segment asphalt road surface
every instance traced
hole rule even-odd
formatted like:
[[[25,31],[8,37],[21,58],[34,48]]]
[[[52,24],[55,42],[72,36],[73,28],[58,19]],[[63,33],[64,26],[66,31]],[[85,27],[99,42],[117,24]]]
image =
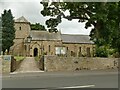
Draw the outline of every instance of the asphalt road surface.
[[[42,90],[55,89],[65,89],[82,88],[118,88],[118,72],[114,71],[80,71],[76,72],[43,72],[35,73],[19,74],[15,74],[3,76],[2,81],[2,88],[42,88]],[[38,90],[40,89],[35,89]]]

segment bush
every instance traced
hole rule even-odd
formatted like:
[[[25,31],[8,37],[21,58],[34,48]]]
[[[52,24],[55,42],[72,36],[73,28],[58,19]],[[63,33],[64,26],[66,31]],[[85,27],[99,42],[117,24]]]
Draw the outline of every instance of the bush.
[[[118,52],[117,52],[113,54],[113,57],[118,58],[120,57]]]
[[[108,49],[109,55],[112,55],[117,52],[113,49]]]
[[[101,47],[97,47],[96,50],[96,56],[99,57],[108,57],[108,51],[106,47],[102,46]]]

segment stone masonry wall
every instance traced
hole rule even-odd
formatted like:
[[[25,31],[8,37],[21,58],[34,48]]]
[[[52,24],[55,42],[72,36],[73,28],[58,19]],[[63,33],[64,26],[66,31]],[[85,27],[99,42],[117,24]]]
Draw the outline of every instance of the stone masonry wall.
[[[66,57],[50,56],[44,56],[44,67],[45,71],[69,71],[84,70],[93,70],[97,69],[95,70],[104,69],[117,69],[118,67],[118,58],[94,58],[90,57],[92,58],[88,57]]]
[[[69,56],[71,56],[71,52],[72,50],[75,54],[75,57],[79,57],[80,48],[79,50],[80,46],[81,48],[81,56],[87,56],[87,48],[90,48],[90,56],[94,56],[94,49],[95,45],[93,44],[73,44],[75,43],[71,44],[66,44],[68,43],[64,44],[66,43],[62,44],[66,47],[68,47],[67,54]]]
[[[14,25],[16,31],[15,34],[15,38],[26,38],[28,36],[31,29],[30,28],[30,24],[28,23],[24,23],[19,22],[15,23],[15,27]]]
[[[23,43],[23,39],[15,39],[14,42],[14,44],[11,49],[11,54],[14,55],[19,55],[17,56],[21,55],[19,56],[23,55],[22,56],[26,55],[25,51],[25,47]]]
[[[10,73],[11,71],[11,59],[13,59],[14,58],[10,55],[6,55],[1,57],[2,65],[2,73]],[[7,59],[5,61],[4,57],[10,57],[12,58],[10,59]]]
[[[5,74],[3,73],[9,73],[14,71],[18,68],[20,64],[23,60],[18,61],[17,62],[15,58],[14,60],[14,57],[10,55],[3,55],[5,56],[0,56],[0,63],[1,61],[0,68],[1,71],[0,72],[1,73]],[[7,57],[5,61],[4,57]],[[11,57],[9,60],[8,57]]]
[[[11,72],[13,72],[18,69],[21,63],[24,59],[17,61],[14,57],[11,61]]]
[[[37,48],[38,50],[38,56],[42,55],[42,51],[44,54],[51,55],[55,55],[55,47],[56,45],[60,45],[63,43],[60,41],[55,40],[57,41],[32,41],[30,45],[30,55],[33,56],[34,56],[33,51],[34,53],[34,48]],[[50,49],[49,51],[49,47],[50,45]]]

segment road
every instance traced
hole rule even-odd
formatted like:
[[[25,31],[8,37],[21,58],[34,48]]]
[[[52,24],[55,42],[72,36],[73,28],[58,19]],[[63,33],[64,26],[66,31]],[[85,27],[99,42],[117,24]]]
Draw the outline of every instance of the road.
[[[68,88],[83,88],[87,87],[92,88],[118,88],[118,73],[115,71],[108,71],[110,72],[102,71],[79,71],[81,72],[77,71],[79,72],[44,72],[36,73],[32,74],[34,73],[24,74],[17,74],[9,76],[3,77],[2,84],[3,88],[46,88],[45,90],[49,89],[53,88],[51,89],[57,88],[55,89],[65,88],[63,89]]]

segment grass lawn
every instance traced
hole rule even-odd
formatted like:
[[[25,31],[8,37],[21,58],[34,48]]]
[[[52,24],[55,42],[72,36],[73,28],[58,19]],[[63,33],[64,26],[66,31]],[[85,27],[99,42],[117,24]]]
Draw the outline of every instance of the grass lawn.
[[[25,57],[21,56],[14,56],[14,57],[16,60],[17,61],[23,60]]]
[[[40,57],[38,56],[34,58],[36,59],[34,60],[39,61],[40,59]]]

